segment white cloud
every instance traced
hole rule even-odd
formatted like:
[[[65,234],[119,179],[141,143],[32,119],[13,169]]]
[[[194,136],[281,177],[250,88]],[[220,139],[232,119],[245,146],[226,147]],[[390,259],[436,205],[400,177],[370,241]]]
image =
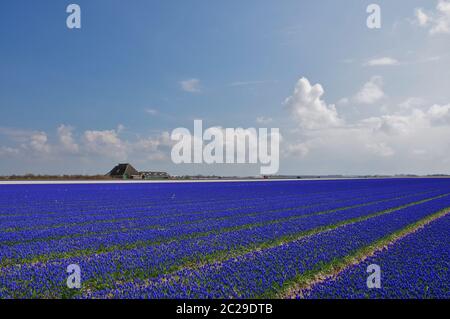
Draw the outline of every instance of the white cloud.
[[[399,61],[391,57],[383,57],[379,58],[375,58],[370,60],[365,63],[366,66],[389,66],[398,65],[399,63]]]
[[[166,131],[159,134],[159,135],[140,139],[133,143],[130,143],[131,147],[134,154],[138,154],[138,157],[144,157],[150,160],[158,161],[169,160],[169,150],[173,144],[173,142],[170,138],[170,133]]]
[[[439,125],[450,125],[450,104],[442,106],[436,104],[432,106],[429,109],[426,114],[432,124]]]
[[[71,153],[78,153],[79,149],[79,146],[75,141],[73,137],[73,127],[64,125],[60,125],[57,130],[58,137],[63,150],[67,151]]]
[[[122,160],[133,158],[139,160],[168,160],[168,155],[173,142],[170,138],[169,132],[162,132],[156,136],[142,137],[132,140],[122,140],[119,135],[121,130],[117,128],[117,130],[93,131],[86,131],[84,134],[84,139],[83,150],[88,154],[92,154],[106,158],[112,158]]]
[[[410,98],[392,108],[388,114],[357,119],[352,122],[343,122],[338,126],[324,126],[319,129],[304,124],[301,129],[292,132],[284,138],[283,153],[288,159],[301,159],[300,164],[292,169],[296,173],[303,167],[308,167],[322,173],[344,173],[352,172],[365,173],[370,172],[391,173],[413,172],[418,173],[449,172],[444,163],[450,156],[450,144],[446,136],[450,136],[450,104],[444,105],[435,104],[426,106],[426,101],[419,98]],[[333,117],[340,119],[340,114],[336,112]],[[318,95],[322,95],[324,90],[319,90]],[[294,123],[299,122],[296,118]]]
[[[450,1],[446,0],[439,0],[436,6],[435,11],[425,12],[425,10],[421,8],[416,9],[415,12],[416,21],[419,26],[426,28],[428,28],[430,35],[443,34],[450,34]]]
[[[6,127],[0,127],[0,134],[7,136],[10,139],[17,142],[23,143],[27,143],[32,135],[36,133],[37,132],[33,131],[21,129]]]
[[[394,155],[395,151],[384,142],[380,142],[380,143],[369,144],[367,145],[367,149],[374,154],[383,157],[390,157]]]
[[[127,157],[127,147],[126,143],[121,140],[116,130],[105,130],[103,131],[89,130],[84,132],[84,139],[86,150],[89,152],[111,158],[126,159]]]
[[[400,109],[406,110],[410,110],[416,108],[420,108],[424,106],[425,106],[426,102],[424,99],[417,97],[410,97],[405,100],[398,105]]]
[[[378,76],[374,76],[368,82],[364,84],[360,91],[354,96],[353,100],[358,103],[365,104],[372,104],[380,100],[385,97],[383,90],[383,79]]]
[[[350,99],[346,97],[342,98],[337,102],[337,105],[342,106],[348,105],[350,103]]]
[[[430,20],[430,19],[427,14],[422,10],[424,9],[419,8],[415,10],[415,13],[417,21],[420,26],[427,26]]]
[[[126,128],[122,125],[118,125],[116,129],[106,130],[85,130],[78,138],[73,127],[69,125],[59,125],[55,131],[55,141],[52,145],[46,132],[32,131],[0,127],[0,135],[6,136],[9,145],[0,145],[0,159],[8,160],[24,167],[28,167],[28,159],[36,160],[36,164],[55,163],[54,168],[64,164],[73,165],[75,171],[79,170],[80,161],[101,165],[117,161],[129,161],[144,165],[158,161],[170,161],[170,150],[173,143],[168,132],[161,132],[149,137],[136,137],[128,139],[121,138],[121,133]],[[72,169],[67,166],[67,170]],[[40,162],[37,160],[45,160]]]
[[[259,124],[268,124],[272,122],[273,120],[273,119],[269,117],[260,116],[256,118],[256,122]]]
[[[200,79],[192,78],[190,79],[184,80],[180,82],[181,89],[186,92],[193,93],[200,93],[201,91]]]
[[[118,124],[117,129],[117,133],[119,134],[123,132],[126,128],[123,124]]]
[[[0,146],[0,155],[1,157],[5,157],[19,154],[20,149],[14,148],[4,146]]]
[[[50,154],[52,150],[51,146],[48,142],[48,138],[47,133],[40,131],[31,131],[19,129],[3,127],[0,127],[0,133],[8,137],[12,141],[16,143],[20,148],[4,148],[3,150],[4,152],[8,151],[9,154],[25,152],[29,152],[34,156],[38,155],[41,156],[46,156]]]
[[[309,150],[310,151],[308,144],[309,143],[298,143],[294,144],[287,144],[287,147],[285,152],[284,153],[288,156],[293,155],[293,156],[302,158],[309,154]]]
[[[445,126],[450,126],[450,104],[446,105],[440,105],[436,104],[425,108],[411,108],[403,111],[407,113],[399,114],[391,114],[365,119],[360,122],[362,125],[377,131],[392,135],[396,135],[401,134],[405,135],[410,134],[422,129],[430,129],[434,127]]]
[[[341,125],[343,121],[339,118],[334,104],[327,105],[321,98],[324,93],[323,87],[319,84],[311,85],[308,79],[302,77],[297,83],[293,95],[285,99],[285,104],[288,108],[295,118],[299,126],[304,129],[318,129],[326,127],[335,127]]]
[[[436,8],[438,13],[437,12],[437,16],[434,20],[434,26],[431,28],[430,33],[433,34],[446,33],[450,33],[450,2],[442,0],[440,0]]]
[[[158,115],[159,112],[155,109],[153,109],[149,108],[145,110],[146,113],[152,116],[154,116]]]
[[[49,153],[50,151],[50,147],[47,142],[48,142],[48,138],[46,133],[44,132],[36,132],[30,136],[30,138],[29,143],[25,146],[30,148],[34,151],[40,153]]]
[[[362,120],[359,124],[360,124],[361,128],[366,128],[371,129],[375,132],[381,132],[390,135],[403,134],[407,134],[414,129],[413,122],[414,118],[410,115],[406,116],[400,115],[384,115],[379,117],[374,117]]]

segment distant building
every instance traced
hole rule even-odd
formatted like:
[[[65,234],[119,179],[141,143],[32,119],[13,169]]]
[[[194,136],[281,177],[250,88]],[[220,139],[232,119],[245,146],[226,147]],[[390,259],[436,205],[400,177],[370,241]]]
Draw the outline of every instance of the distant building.
[[[128,179],[133,177],[134,176],[139,175],[139,173],[131,164],[125,163],[123,164],[119,164],[112,169],[107,175],[108,176],[115,178]]]
[[[145,172],[140,172],[141,179],[166,179],[170,178],[170,175],[166,172],[147,171],[143,171]]]
[[[170,177],[169,173],[164,172],[150,171],[146,171],[138,172],[132,165],[128,163],[119,164],[112,169],[107,175],[107,176],[115,178],[126,179],[138,179],[142,180],[151,179],[169,179]]]

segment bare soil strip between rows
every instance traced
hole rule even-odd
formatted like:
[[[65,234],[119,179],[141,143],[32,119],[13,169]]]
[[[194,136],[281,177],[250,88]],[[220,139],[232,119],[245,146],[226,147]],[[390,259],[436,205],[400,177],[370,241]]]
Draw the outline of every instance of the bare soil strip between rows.
[[[407,236],[411,235],[418,231],[427,225],[449,214],[450,214],[450,208],[447,208],[424,218],[424,219],[409,225],[404,228],[389,235],[373,243],[358,250],[350,255],[327,264],[323,265],[318,268],[301,275],[291,281],[285,283],[281,290],[275,295],[265,295],[260,297],[265,298],[275,298],[282,299],[299,297],[302,298],[308,290],[312,290],[315,286],[328,280],[334,280],[343,272],[351,267],[359,264],[363,262],[367,259],[373,256],[378,252],[388,249]]]

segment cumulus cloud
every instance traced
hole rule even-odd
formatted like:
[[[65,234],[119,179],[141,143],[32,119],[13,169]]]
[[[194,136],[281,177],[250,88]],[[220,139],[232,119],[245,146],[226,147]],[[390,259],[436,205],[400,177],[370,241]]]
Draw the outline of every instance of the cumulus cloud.
[[[419,8],[415,10],[415,13],[418,24],[423,27],[427,26],[430,20],[430,19],[427,14],[422,10],[424,9]]]
[[[383,90],[383,79],[379,76],[374,76],[369,81],[365,83],[358,93],[354,96],[353,100],[358,103],[365,104],[372,104],[380,100],[386,96]]]
[[[181,89],[186,92],[193,93],[200,93],[201,91],[201,87],[200,80],[195,78],[190,78],[192,79],[187,79],[180,82]]]
[[[138,157],[144,157],[149,160],[158,161],[168,160],[169,150],[173,144],[173,142],[170,138],[169,132],[165,131],[158,135],[145,138],[139,138],[135,143],[130,143],[132,150],[133,154],[139,154]]]
[[[431,123],[435,125],[450,125],[450,104],[442,106],[436,104],[432,106],[429,109],[426,114],[428,117]]]
[[[442,34],[450,34],[450,1],[446,0],[439,0],[434,11],[428,12],[421,8],[416,9],[415,12],[416,21],[419,26],[423,27],[428,29],[431,35]]]
[[[75,142],[73,135],[73,127],[64,125],[60,125],[57,130],[59,141],[64,151],[67,151],[71,153],[78,153],[79,149],[79,145]]]
[[[146,137],[139,136],[129,139],[125,139],[121,136],[126,128],[122,125],[118,125],[116,129],[106,130],[87,130],[81,133],[79,138],[74,134],[75,130],[71,125],[60,124],[56,130],[55,143],[50,143],[46,132],[30,131],[0,127],[0,135],[5,135],[13,146],[0,146],[0,157],[5,158],[17,155],[25,159],[26,158],[39,156],[42,159],[60,161],[68,160],[75,157],[78,162],[80,159],[93,161],[114,160],[122,161],[130,159],[138,161],[141,160],[149,160],[156,161],[167,160],[173,142],[171,141],[169,132],[162,132]]]
[[[136,150],[145,151],[155,151],[157,150],[159,146],[163,145],[170,144],[170,137],[167,131],[159,137],[153,138],[155,137],[151,137],[140,139],[133,145]]]
[[[317,169],[329,173],[356,171],[359,169],[359,173],[379,171],[387,173],[393,173],[406,172],[410,169],[414,172],[428,173],[437,171],[448,172],[443,163],[450,157],[450,144],[446,137],[450,135],[450,104],[445,105],[437,104],[427,106],[425,100],[418,98],[410,98],[391,109],[389,113],[370,117],[357,118],[352,121],[341,122],[338,126],[327,125],[322,127],[302,125],[300,130],[296,130],[284,138],[283,153],[287,158],[297,158]],[[316,118],[321,116],[323,108],[310,108],[310,111],[315,110],[318,114],[307,118]],[[315,96],[322,96],[324,93],[322,88]],[[340,119],[340,114],[332,112],[335,118]],[[378,83],[375,77],[370,83]],[[367,89],[371,86],[365,85],[363,89]],[[294,123],[298,124],[298,119],[294,119]],[[374,96],[385,96],[380,94]]]
[[[48,137],[47,133],[40,131],[32,131],[14,128],[0,127],[0,134],[4,135],[11,141],[16,143],[16,147],[3,148],[3,155],[9,155],[22,153],[25,154],[29,153],[29,155],[42,157],[46,157],[51,154],[53,150],[51,146],[48,141]]]
[[[29,143],[24,147],[28,147],[34,151],[40,153],[49,153],[50,151],[50,145],[46,142],[48,142],[48,138],[46,133],[44,132],[36,132],[30,136],[30,138]]]
[[[127,146],[125,142],[121,140],[116,130],[105,130],[101,131],[93,130],[88,130],[84,132],[84,139],[86,150],[91,153],[111,158],[126,159],[127,157]]]
[[[311,85],[308,79],[302,77],[297,83],[293,95],[285,99],[285,104],[295,118],[299,126],[304,129],[318,129],[326,127],[335,127],[341,125],[343,121],[338,116],[335,105],[332,104],[328,105],[321,99],[324,93],[323,87],[319,84]]]
[[[391,57],[382,57],[380,58],[375,58],[370,60],[365,63],[366,66],[389,66],[398,65],[399,63],[399,61],[398,60]]]
[[[408,110],[407,113],[401,114],[400,113],[383,115],[378,117],[374,117],[362,120],[360,123],[365,126],[375,131],[383,132],[387,134],[396,135],[401,134],[405,135],[413,133],[421,129],[430,129],[434,127],[450,125],[450,105],[440,105],[436,104],[424,109],[414,108]]]

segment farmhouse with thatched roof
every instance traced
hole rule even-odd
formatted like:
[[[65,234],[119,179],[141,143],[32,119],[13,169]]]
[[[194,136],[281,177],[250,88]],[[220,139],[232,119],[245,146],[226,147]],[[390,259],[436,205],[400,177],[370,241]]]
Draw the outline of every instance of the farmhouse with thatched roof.
[[[139,173],[131,164],[127,163],[122,163],[124,164],[119,164],[112,169],[112,170],[106,175],[114,178],[118,178],[127,179],[139,175]]]
[[[149,171],[138,172],[131,164],[127,163],[122,163],[124,164],[119,164],[114,167],[106,176],[114,178],[127,179],[169,179],[170,175],[165,172]]]

